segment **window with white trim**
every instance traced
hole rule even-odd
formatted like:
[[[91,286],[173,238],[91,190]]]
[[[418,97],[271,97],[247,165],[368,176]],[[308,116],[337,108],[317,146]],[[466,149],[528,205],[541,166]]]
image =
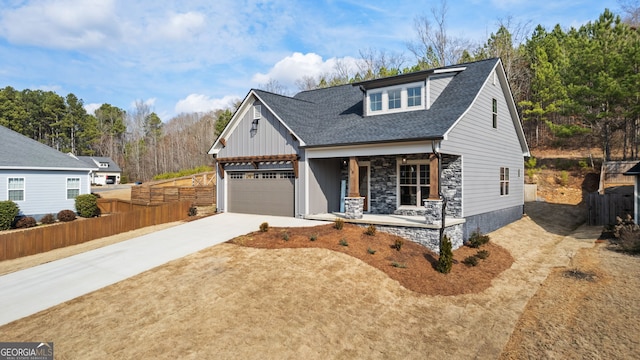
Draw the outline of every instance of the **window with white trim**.
[[[509,168],[504,167],[500,167],[500,195],[508,195],[509,193]]]
[[[15,201],[24,201],[25,197],[25,178],[8,178],[8,200]]]
[[[382,93],[371,93],[369,96],[369,105],[370,111],[378,111],[382,110]]]
[[[428,162],[422,161],[417,161],[399,165],[399,174],[398,179],[400,203],[401,206],[421,206],[424,200],[428,199],[429,193],[430,166]]]
[[[497,101],[494,97],[492,100],[492,124],[493,128],[497,128],[497,116],[498,110]]]
[[[67,191],[67,199],[75,199],[80,193],[80,178],[67,178],[67,182],[66,187]]]
[[[402,104],[401,97],[401,93],[402,93],[400,89],[396,89],[394,90],[389,90],[388,93],[388,109],[397,109],[401,108]]]
[[[422,104],[421,100],[422,96],[421,87],[417,86],[419,87],[415,87],[409,88],[407,90],[407,106],[410,107],[421,106]]]
[[[253,108],[253,119],[260,119],[261,117],[261,105],[254,105]]]

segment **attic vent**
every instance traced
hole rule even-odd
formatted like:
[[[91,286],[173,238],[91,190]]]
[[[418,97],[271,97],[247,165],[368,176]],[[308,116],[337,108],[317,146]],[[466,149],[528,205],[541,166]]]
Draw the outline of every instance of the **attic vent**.
[[[261,117],[261,105],[254,105],[253,110],[253,119],[260,119]]]

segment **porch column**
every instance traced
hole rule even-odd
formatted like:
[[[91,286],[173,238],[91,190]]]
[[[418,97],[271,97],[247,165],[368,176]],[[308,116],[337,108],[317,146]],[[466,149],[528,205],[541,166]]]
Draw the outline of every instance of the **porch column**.
[[[350,157],[349,162],[348,196],[345,199],[345,217],[348,219],[361,219],[363,216],[364,202],[364,198],[360,196],[359,189],[359,166],[356,157]]]
[[[348,178],[349,176],[348,183],[349,184],[348,191],[348,197],[360,197],[359,190],[359,168],[358,163],[355,157],[350,157],[349,162],[349,171]]]
[[[440,200],[439,189],[440,180],[439,167],[439,158],[434,154],[430,154],[430,175],[429,200]]]

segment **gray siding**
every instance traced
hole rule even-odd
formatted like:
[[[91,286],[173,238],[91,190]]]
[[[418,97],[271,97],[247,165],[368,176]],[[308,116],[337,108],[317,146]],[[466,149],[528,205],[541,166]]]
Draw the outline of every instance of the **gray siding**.
[[[458,154],[462,156],[463,176],[463,216],[467,217],[513,207],[520,206],[524,203],[524,174],[523,153],[504,94],[508,92],[499,81],[494,86],[491,75],[485,83],[481,92],[472,107],[454,127],[442,145],[442,153]],[[510,171],[510,185],[509,196],[500,196],[500,167],[508,167]],[[498,125],[496,130],[492,125],[492,98],[497,99],[498,109]]]
[[[429,101],[428,106],[430,107],[436,100],[444,90],[449,83],[453,78],[453,74],[448,74],[446,75],[442,75],[430,76],[428,81],[429,91]]]
[[[253,107],[249,105],[248,109],[231,134],[226,140],[226,147],[220,150],[218,157],[258,156],[263,155],[271,155],[294,154],[298,153],[298,141],[295,141],[284,125],[282,125],[272,113],[267,110],[266,106],[262,105],[262,116],[258,124],[258,128],[256,132],[252,132],[253,111]]]
[[[80,194],[85,194],[90,193],[90,178],[87,171],[68,171],[0,170],[0,201],[8,200],[8,177],[14,177],[25,178],[25,201],[16,201],[23,215],[38,217],[45,214],[51,213],[55,214],[61,210],[67,209],[75,211],[75,199],[67,199],[66,182],[69,177],[80,178]]]
[[[467,240],[473,232],[478,231],[483,234],[489,233],[517,220],[521,219],[524,211],[524,205],[520,205],[514,207],[502,209],[494,211],[467,217],[464,226],[463,238]]]
[[[309,162],[310,169],[309,174],[309,213],[312,214],[336,212],[340,210],[340,184],[341,178],[340,163],[340,159],[314,159]]]

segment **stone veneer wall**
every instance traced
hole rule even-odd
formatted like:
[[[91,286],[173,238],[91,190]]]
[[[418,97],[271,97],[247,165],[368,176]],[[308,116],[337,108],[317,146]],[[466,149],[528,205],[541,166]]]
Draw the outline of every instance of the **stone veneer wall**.
[[[372,214],[395,214],[397,207],[397,156],[392,155],[388,156],[364,157],[358,157],[359,161],[370,161],[370,193],[371,197],[368,212]],[[443,154],[442,175],[442,191],[447,199],[447,204],[446,215],[455,218],[462,218],[462,160],[460,156],[447,155]],[[409,160],[428,160],[429,154],[425,153],[423,154],[410,154],[405,156]],[[412,213],[402,213],[402,215],[424,215],[424,209],[412,210]],[[341,174],[341,179],[348,181],[348,169],[342,169]]]
[[[412,227],[393,226],[381,225],[376,225],[376,228],[380,231],[405,238],[425,246],[436,253],[439,253],[439,229]],[[445,233],[450,239],[452,243],[452,249],[457,249],[463,246],[463,237],[464,227],[462,223],[445,228]],[[365,228],[369,225],[357,224],[359,227]]]

